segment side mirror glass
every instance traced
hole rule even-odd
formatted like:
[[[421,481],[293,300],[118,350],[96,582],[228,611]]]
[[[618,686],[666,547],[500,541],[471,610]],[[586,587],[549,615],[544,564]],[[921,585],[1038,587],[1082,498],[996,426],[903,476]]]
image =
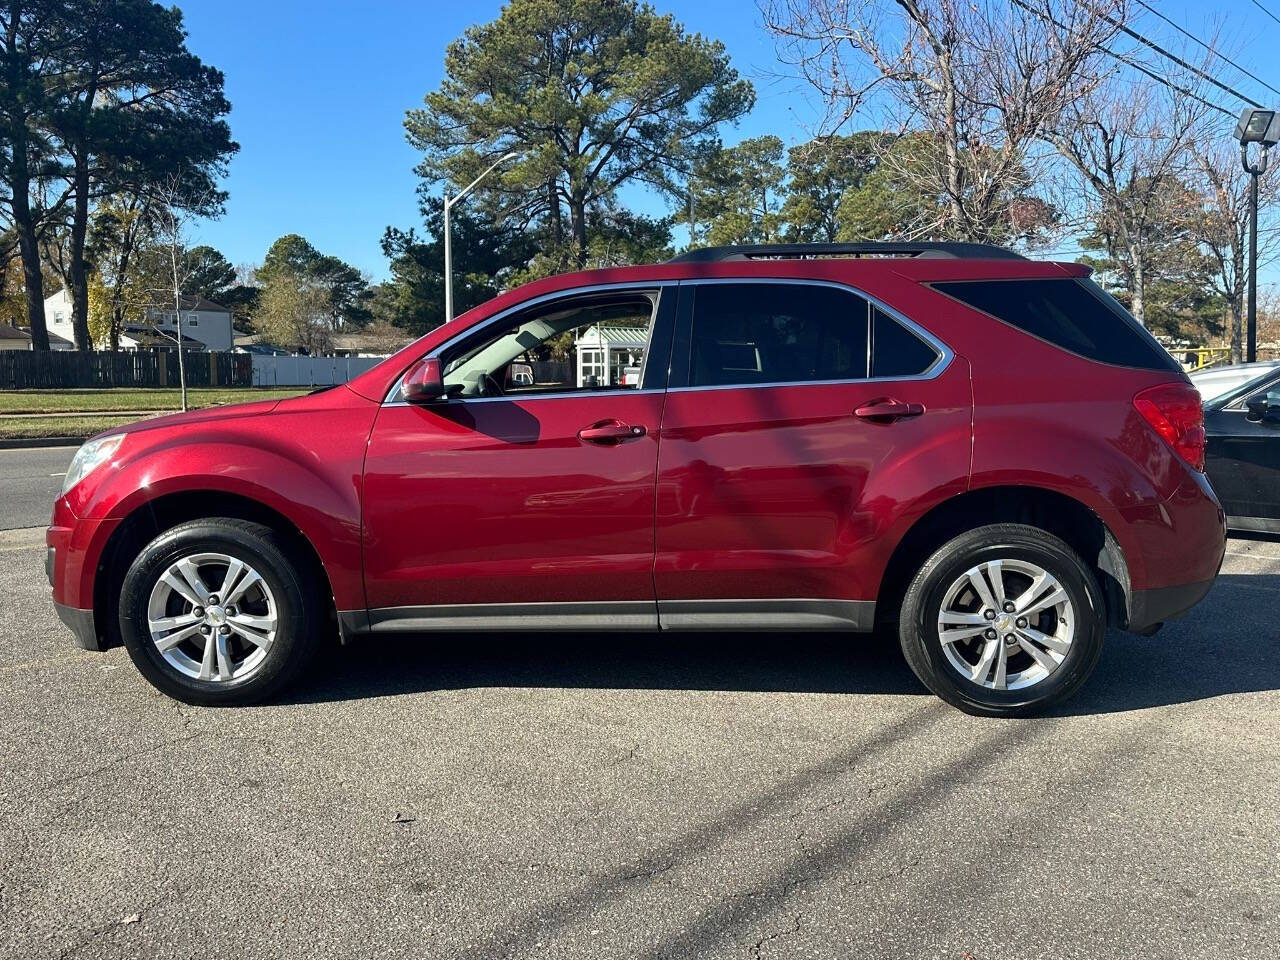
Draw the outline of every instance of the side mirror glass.
[[[400,391],[402,400],[411,403],[421,403],[436,400],[442,397],[445,392],[440,361],[436,358],[421,359],[411,367],[403,379]]]
[[[1256,422],[1280,423],[1280,391],[1269,391],[1265,394],[1252,397],[1246,401],[1247,419]]]

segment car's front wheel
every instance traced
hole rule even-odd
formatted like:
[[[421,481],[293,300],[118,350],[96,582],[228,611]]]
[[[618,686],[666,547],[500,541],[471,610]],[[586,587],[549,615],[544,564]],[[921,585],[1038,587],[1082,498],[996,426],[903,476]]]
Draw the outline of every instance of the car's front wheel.
[[[120,629],[129,655],[142,674],[161,691],[183,702],[201,705],[238,705],[261,701],[286,685],[308,660],[319,635],[320,609],[314,586],[304,577],[286,542],[267,526],[231,518],[210,518],[182,524],[160,534],[137,555],[123,581],[119,610]]]
[[[900,615],[900,641],[909,666],[932,692],[968,713],[993,716],[1015,716],[1033,713],[1073,695],[1090,675],[1100,655],[1105,629],[1105,606],[1096,578],[1074,550],[1058,538],[1038,528],[1017,524],[995,524],[971,530],[945,543],[926,561],[906,591]]]

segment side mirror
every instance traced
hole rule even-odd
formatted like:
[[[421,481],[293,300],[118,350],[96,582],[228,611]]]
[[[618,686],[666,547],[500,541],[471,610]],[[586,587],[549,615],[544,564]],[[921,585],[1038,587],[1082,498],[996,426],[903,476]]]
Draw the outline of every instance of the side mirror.
[[[1270,391],[1263,395],[1252,397],[1246,401],[1246,418],[1251,421],[1258,422],[1280,423],[1280,391]]]
[[[445,392],[440,361],[436,358],[425,358],[414,364],[405,375],[400,390],[401,398],[408,403],[422,403],[440,399]]]

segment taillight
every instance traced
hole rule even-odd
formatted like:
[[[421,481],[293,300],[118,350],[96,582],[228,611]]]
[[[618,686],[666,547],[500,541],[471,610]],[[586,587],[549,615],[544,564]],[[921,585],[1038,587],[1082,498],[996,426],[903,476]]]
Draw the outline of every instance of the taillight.
[[[1140,391],[1133,399],[1134,406],[1143,417],[1181,458],[1197,470],[1204,470],[1206,440],[1200,395],[1191,385],[1184,383],[1166,383]]]

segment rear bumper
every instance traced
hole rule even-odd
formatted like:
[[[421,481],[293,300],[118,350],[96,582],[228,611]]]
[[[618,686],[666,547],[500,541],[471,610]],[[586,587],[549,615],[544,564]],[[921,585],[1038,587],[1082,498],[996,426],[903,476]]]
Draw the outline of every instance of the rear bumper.
[[[1174,619],[1184,614],[1203,599],[1214,583],[1213,579],[1185,585],[1133,591],[1129,601],[1130,608],[1128,630],[1135,632],[1141,632],[1168,620]]]
[[[1227,528],[1225,514],[1204,473],[1186,467],[1184,479],[1169,498],[1155,505],[1145,504],[1134,509],[1128,517],[1136,537],[1125,551],[1126,559],[1139,559],[1143,575],[1133,577],[1133,589],[1129,592],[1127,629],[1134,632],[1149,632],[1161,623],[1181,616],[1203,599],[1212,586],[1225,558]]]
[[[90,609],[82,609],[68,606],[55,602],[54,606],[59,617],[74,635],[78,644],[86,650],[101,651],[106,648],[96,630],[94,611]]]

